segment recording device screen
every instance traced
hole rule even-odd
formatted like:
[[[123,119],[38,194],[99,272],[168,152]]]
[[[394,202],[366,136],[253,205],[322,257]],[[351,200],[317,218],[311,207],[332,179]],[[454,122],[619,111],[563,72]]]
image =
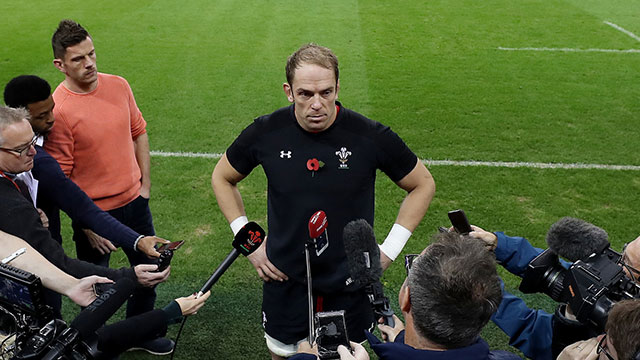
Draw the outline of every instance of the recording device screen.
[[[340,359],[337,349],[340,344],[350,348],[349,340],[347,334],[345,319],[343,310],[339,311],[321,312],[315,314],[315,320],[316,338],[320,359]]]
[[[0,301],[6,304],[10,304],[21,308],[30,312],[36,312],[44,303],[41,290],[42,286],[39,278],[32,274],[5,264],[0,264]]]
[[[168,244],[164,244],[160,246],[157,250],[159,252],[161,252],[167,250],[172,250],[172,251],[177,249],[180,248],[185,241],[184,240],[180,241],[172,242]]]

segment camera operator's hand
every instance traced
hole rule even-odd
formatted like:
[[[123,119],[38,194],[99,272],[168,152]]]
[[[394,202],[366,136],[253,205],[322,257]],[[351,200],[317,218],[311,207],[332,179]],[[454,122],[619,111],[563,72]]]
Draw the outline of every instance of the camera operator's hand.
[[[180,307],[182,315],[185,316],[196,314],[198,310],[202,307],[211,294],[209,290],[200,297],[196,297],[196,294],[187,297],[183,297],[175,299]]]
[[[283,281],[288,280],[288,277],[282,272],[274,265],[270,261],[267,256],[266,251],[266,247],[267,237],[265,237],[264,242],[255,252],[247,256],[247,257],[254,267],[263,281],[268,282],[272,280]]]
[[[353,350],[353,354],[343,345],[339,345],[337,349],[341,360],[369,360],[370,358],[365,348],[361,344],[351,341],[350,344]]]
[[[470,225],[473,231],[469,233],[469,236],[482,240],[487,248],[492,252],[497,246],[497,237],[494,233],[486,231],[483,229],[474,225]]]
[[[155,246],[157,243],[166,244],[170,243],[170,241],[154,236],[145,236],[138,241],[137,246],[137,250],[145,254],[150,257],[155,258],[160,257],[160,253],[156,250]]]
[[[168,277],[170,273],[170,266],[161,272],[154,272],[157,270],[158,266],[154,264],[140,264],[133,267],[137,278],[138,283],[146,287],[152,287],[160,283],[165,281]]]
[[[393,316],[394,324],[393,328],[389,326],[384,324],[384,319],[382,318],[379,319],[378,329],[380,330],[382,338],[384,342],[394,342],[396,337],[401,331],[405,329],[403,322],[394,314]]]
[[[64,294],[69,297],[72,301],[78,305],[83,306],[87,306],[91,303],[97,298],[96,294],[94,290],[94,284],[101,283],[113,283],[113,281],[107,278],[96,276],[95,275],[83,278],[77,281],[77,284],[70,288]]]
[[[587,340],[577,342],[568,346],[561,352],[557,358],[557,360],[593,360],[598,359],[599,355],[597,351],[598,338],[592,338]]]

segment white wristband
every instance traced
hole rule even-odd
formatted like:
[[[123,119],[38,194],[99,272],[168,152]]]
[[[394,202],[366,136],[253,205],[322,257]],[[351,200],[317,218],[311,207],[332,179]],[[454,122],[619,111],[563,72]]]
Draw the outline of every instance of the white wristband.
[[[400,253],[404,247],[408,240],[412,234],[412,232],[397,223],[393,225],[391,230],[384,241],[382,245],[379,246],[381,251],[388,257],[393,261]]]
[[[140,240],[146,236],[144,235],[139,235],[135,241],[133,247],[134,251],[138,252],[137,246]]]
[[[247,216],[240,216],[234,220],[230,223],[230,227],[234,235],[235,236],[240,230],[243,226],[249,222]]]

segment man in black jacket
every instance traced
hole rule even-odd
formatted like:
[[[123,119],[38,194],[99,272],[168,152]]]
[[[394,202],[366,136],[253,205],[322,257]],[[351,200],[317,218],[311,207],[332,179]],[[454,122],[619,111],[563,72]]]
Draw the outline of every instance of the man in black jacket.
[[[63,271],[75,277],[81,278],[91,275],[99,275],[115,280],[126,277],[138,282],[141,286],[151,287],[167,279],[170,272],[169,268],[162,272],[156,273],[157,265],[139,265],[133,268],[111,269],[68,257],[59,243],[52,238],[49,232],[43,225],[37,210],[29,199],[30,193],[27,185],[15,181],[16,175],[29,170],[33,167],[33,159],[36,152],[34,146],[34,133],[28,120],[29,116],[27,110],[0,107],[0,199],[0,230],[23,239],[52,263]]]

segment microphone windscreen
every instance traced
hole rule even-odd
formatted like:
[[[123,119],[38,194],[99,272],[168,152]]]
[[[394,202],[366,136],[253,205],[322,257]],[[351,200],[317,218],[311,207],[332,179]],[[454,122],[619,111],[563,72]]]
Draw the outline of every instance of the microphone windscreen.
[[[89,337],[109,319],[134,292],[135,286],[132,280],[126,278],[122,278],[115,283],[113,287],[109,288],[88,306],[71,322],[70,327],[76,329],[79,333],[82,339],[86,339]]]
[[[253,222],[249,222],[242,227],[234,237],[232,244],[235,249],[239,252],[246,256],[251,254],[258,248],[260,247],[264,240],[266,233],[258,224],[252,221]]]
[[[584,260],[593,253],[598,253],[609,246],[608,235],[606,231],[599,227],[580,219],[569,217],[564,217],[552,225],[547,234],[546,240],[549,247],[552,251],[570,261]]]
[[[367,221],[363,219],[359,219],[350,222],[346,225],[343,231],[343,241],[347,260],[350,274],[353,281],[359,286],[363,286],[378,281],[382,275],[382,269],[380,263],[380,254],[373,230]]]

